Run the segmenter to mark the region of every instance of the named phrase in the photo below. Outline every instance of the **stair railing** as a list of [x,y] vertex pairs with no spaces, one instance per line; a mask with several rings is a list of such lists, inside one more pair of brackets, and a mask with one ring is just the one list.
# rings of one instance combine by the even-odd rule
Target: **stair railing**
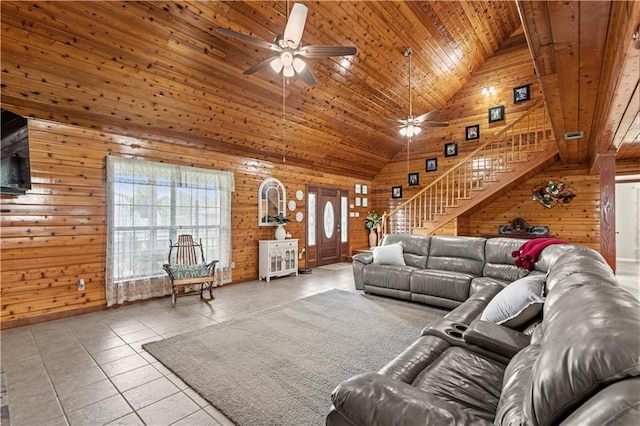
[[553,137],[544,103],[539,101],[520,116],[495,134],[484,143],[408,200],[382,216],[382,235],[389,233],[412,233],[414,227],[424,227],[425,223],[434,221],[437,215],[445,215],[448,208],[457,206],[457,200],[470,199],[473,191],[481,190],[485,182],[497,181],[498,173],[508,171],[513,163],[526,161],[530,154],[544,149],[544,142]]

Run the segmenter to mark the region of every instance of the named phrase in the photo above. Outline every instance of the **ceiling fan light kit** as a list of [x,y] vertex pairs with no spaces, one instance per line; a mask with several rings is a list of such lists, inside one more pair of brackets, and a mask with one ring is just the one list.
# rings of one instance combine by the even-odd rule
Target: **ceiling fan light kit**
[[350,46],[329,46],[315,45],[303,46],[301,41],[306,21],[308,10],[307,6],[295,2],[288,17],[283,36],[277,37],[273,43],[224,28],[217,28],[218,32],[250,44],[276,52],[277,54],[264,60],[243,72],[246,76],[261,70],[269,65],[277,73],[282,73],[285,78],[291,78],[297,75],[309,85],[313,85],[317,82],[303,58],[324,58],[336,56],[348,56],[357,54],[357,48]]

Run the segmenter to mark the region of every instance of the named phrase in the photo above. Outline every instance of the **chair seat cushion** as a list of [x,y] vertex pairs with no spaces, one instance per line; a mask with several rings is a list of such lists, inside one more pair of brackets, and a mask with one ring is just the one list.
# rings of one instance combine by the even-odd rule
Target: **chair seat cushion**
[[179,280],[195,278],[207,277],[211,276],[211,272],[205,263],[201,263],[199,264],[193,265],[171,264],[170,267],[174,280]]

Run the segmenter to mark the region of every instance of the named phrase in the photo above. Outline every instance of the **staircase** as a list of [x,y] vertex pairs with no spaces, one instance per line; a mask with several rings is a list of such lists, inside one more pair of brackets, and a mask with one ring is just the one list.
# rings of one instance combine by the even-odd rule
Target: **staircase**
[[523,178],[532,170],[551,160],[558,153],[544,103],[539,101],[518,118],[491,137],[484,143],[414,196],[390,212],[383,215],[382,233],[407,233],[432,235],[479,203],[494,195],[519,179]]

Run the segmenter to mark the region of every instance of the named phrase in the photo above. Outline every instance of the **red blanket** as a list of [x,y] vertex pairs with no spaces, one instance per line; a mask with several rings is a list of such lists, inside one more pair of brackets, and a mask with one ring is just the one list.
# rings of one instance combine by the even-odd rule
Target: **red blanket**
[[525,268],[532,271],[534,262],[537,261],[538,257],[542,250],[550,245],[557,244],[568,244],[568,242],[557,238],[541,238],[529,240],[525,243],[517,250],[512,252],[512,257],[516,258],[515,262],[516,266]]

